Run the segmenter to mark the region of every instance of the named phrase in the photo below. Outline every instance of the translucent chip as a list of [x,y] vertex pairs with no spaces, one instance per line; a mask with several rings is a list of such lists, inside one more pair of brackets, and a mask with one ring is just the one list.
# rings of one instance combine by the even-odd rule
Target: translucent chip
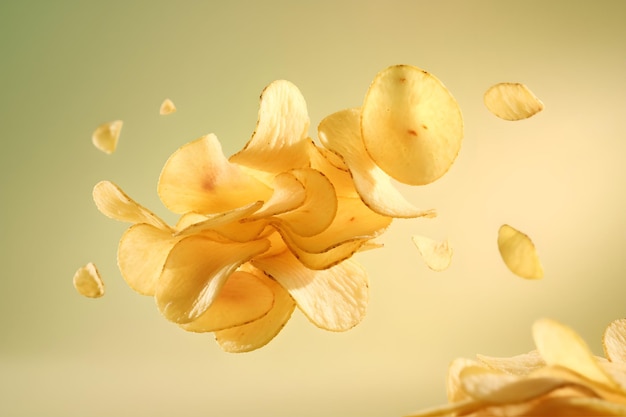
[[449,245],[448,240],[440,242],[434,240],[428,237],[416,235],[411,238],[424,260],[427,266],[434,271],[440,272],[448,268],[451,262],[453,252]]
[[463,122],[461,112],[457,102],[442,82],[433,75],[421,69],[406,65],[396,65],[379,72],[369,88],[361,110],[361,132],[364,145],[372,160],[391,177],[403,183],[413,185],[424,185],[435,181],[448,171],[460,150],[463,136]]
[[173,113],[176,112],[176,107],[172,101],[168,98],[163,101],[160,107],[160,115],[168,115]]
[[512,121],[520,120],[528,118],[543,110],[544,106],[542,102],[523,84],[519,83],[507,83],[495,84],[487,90],[484,95],[484,103],[488,110],[496,116],[502,119]]
[[530,279],[538,279],[543,278],[543,269],[538,256],[534,245],[530,238],[525,234],[506,224],[500,227],[498,234],[498,246],[502,259],[510,270],[515,274],[523,278]]
[[98,298],[104,295],[104,284],[96,267],[93,263],[90,262],[76,271],[73,278],[73,285],[80,294],[86,297],[93,298]]
[[120,119],[112,122],[105,123],[99,126],[94,132],[92,136],[92,142],[96,148],[108,154],[111,154],[115,151],[123,123]]

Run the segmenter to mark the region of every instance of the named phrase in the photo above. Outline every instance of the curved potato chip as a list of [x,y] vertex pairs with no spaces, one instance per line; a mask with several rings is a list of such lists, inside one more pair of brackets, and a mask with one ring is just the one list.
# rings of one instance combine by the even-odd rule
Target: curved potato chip
[[267,200],[259,210],[249,217],[249,219],[258,219],[265,218],[291,211],[296,209],[304,204],[306,197],[306,190],[304,184],[297,179],[291,172],[283,172],[274,177],[272,186],[273,193],[269,200]]
[[510,121],[515,121],[528,118],[543,110],[544,106],[542,102],[530,91],[526,85],[519,83],[514,83],[507,82],[495,84],[484,93],[484,104],[491,113],[502,119]]
[[172,230],[163,220],[146,208],[136,202],[126,194],[115,184],[109,181],[101,181],[94,186],[92,193],[94,201],[99,211],[106,216],[119,221],[123,221],[131,223],[143,223],[150,224],[163,230]]
[[160,115],[168,115],[173,113],[177,111],[176,107],[172,101],[168,98],[163,101],[160,107],[159,111]]
[[532,332],[536,347],[548,366],[556,366],[568,369],[590,380],[609,387],[614,387],[617,385],[600,366],[589,348],[582,338],[574,331],[568,327],[554,320],[546,319],[539,319],[532,325]]
[[260,279],[272,290],[274,298],[274,303],[270,311],[264,316],[259,319],[247,324],[225,330],[217,331],[215,334],[216,341],[223,350],[227,352],[236,353],[248,352],[264,346],[278,334],[287,322],[295,309],[296,304],[287,291],[280,285],[261,271],[253,267],[249,264],[244,264],[240,269],[255,275]]
[[286,289],[296,302],[299,308],[311,322],[320,328],[332,331],[346,331],[358,324],[364,318],[369,298],[368,275],[362,266],[351,259],[346,260],[328,269],[317,271],[306,268],[291,252],[287,251],[278,255],[267,258],[256,258],[250,262],[256,267],[262,270]]
[[500,227],[498,234],[498,248],[501,256],[504,262],[511,272],[523,278],[530,279],[538,279],[543,278],[543,268],[541,264],[534,245],[530,238],[525,234],[506,224]]
[[261,94],[257,125],[253,136],[241,151],[230,157],[230,162],[247,166],[259,170],[274,173],[284,172],[296,168],[302,168],[308,165],[307,144],[307,133],[310,122],[305,100],[298,88],[290,82],[285,80],[277,80],[268,85]]
[[510,357],[493,357],[480,354],[476,355],[478,360],[489,368],[510,374],[521,376],[527,375],[532,372],[545,366],[545,362],[536,349],[531,352]]
[[449,245],[448,240],[442,242],[438,242],[430,238],[424,236],[414,235],[412,239],[415,245],[422,256],[427,266],[431,269],[438,272],[442,271],[448,268],[451,262],[453,253],[452,249]]
[[381,169],[400,182],[413,185],[429,184],[442,176],[447,172],[459,153],[463,136],[463,122],[461,112],[455,99],[441,81],[431,74],[416,67],[405,65],[396,65],[379,72],[369,88],[362,107],[361,118],[361,133],[367,152]]
[[332,184],[321,172],[308,168],[296,169],[289,172],[304,186],[306,194],[304,202],[298,207],[293,210],[283,213],[275,215],[273,218],[286,225],[295,233],[305,237],[317,235],[329,227],[336,215],[338,202],[337,197]]
[[89,298],[98,298],[104,295],[104,284],[98,271],[95,265],[91,262],[77,270],[73,277],[73,284],[76,290],[82,295]]
[[169,253],[176,243],[185,236],[174,236],[169,230],[156,227],[150,224],[140,223],[132,226],[125,231],[119,242],[117,256],[118,267],[122,276],[131,289],[143,295],[154,296],[156,286],[166,260]]
[[612,322],[606,329],[603,335],[602,342],[606,357],[612,362],[618,362],[626,365],[626,319],[619,319]]
[[318,127],[318,135],[323,145],[343,159],[351,174],[354,182],[354,186],[363,202],[373,211],[382,215],[400,218],[425,217],[434,217],[434,210],[421,210],[411,205],[392,184],[389,175],[376,165],[366,150],[361,137],[360,128],[360,109],[348,109],[332,114],[321,121]]
[[158,308],[166,319],[180,324],[192,322],[202,315],[212,304],[218,296],[220,290],[232,272],[256,255],[264,252],[269,248],[270,242],[264,239],[243,243],[229,243],[217,242],[201,235],[191,235],[177,242],[169,253],[161,275],[156,285],[155,296]]
[[243,170],[236,164],[230,163],[224,156],[220,142],[215,135],[210,134],[182,146],[169,157],[161,172],[157,188],[159,196],[169,210],[180,214],[191,211],[203,214],[219,213],[228,211],[258,201],[266,201],[271,196],[271,189],[263,183]]
[[120,119],[115,121],[109,122],[99,125],[92,135],[92,144],[98,149],[108,154],[112,154],[116,149],[123,123]]
[[479,366],[464,368],[460,376],[462,385],[464,390],[475,399],[493,404],[509,404],[525,402],[544,395],[569,384],[569,382],[560,378],[551,377],[525,378],[510,374],[501,373],[497,371],[490,370]]
[[250,323],[266,315],[273,306],[274,298],[272,290],[262,281],[254,275],[243,271],[236,271],[229,276],[214,302],[202,315],[192,322],[179,325],[184,329],[193,332],[212,332],[231,328]]

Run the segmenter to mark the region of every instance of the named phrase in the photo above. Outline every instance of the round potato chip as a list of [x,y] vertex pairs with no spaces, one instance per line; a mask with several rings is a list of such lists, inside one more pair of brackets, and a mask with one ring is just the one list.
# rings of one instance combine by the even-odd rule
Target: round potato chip
[[533,243],[527,235],[504,223],[500,228],[498,234],[498,247],[502,258],[508,268],[515,274],[523,278],[530,279],[538,279],[543,278],[543,269]]
[[515,121],[528,118],[543,110],[544,106],[542,102],[530,91],[526,85],[519,83],[504,82],[496,84],[489,88],[484,95],[484,103],[488,110],[496,116],[502,119],[510,121]]
[[366,149],[376,164],[389,175],[400,182],[412,185],[422,185],[431,183],[446,173],[454,161],[460,149],[463,136],[463,120],[458,104],[447,88],[433,75],[416,67],[405,65],[396,65],[379,72],[367,92],[362,108],[361,119],[361,132]]
[[90,262],[76,271],[73,278],[73,284],[77,291],[82,295],[89,298],[98,298],[104,295],[104,284],[96,267],[95,264]]
[[112,154],[116,149],[123,123],[120,119],[112,122],[105,123],[99,126],[92,135],[92,142],[96,148],[108,154]]

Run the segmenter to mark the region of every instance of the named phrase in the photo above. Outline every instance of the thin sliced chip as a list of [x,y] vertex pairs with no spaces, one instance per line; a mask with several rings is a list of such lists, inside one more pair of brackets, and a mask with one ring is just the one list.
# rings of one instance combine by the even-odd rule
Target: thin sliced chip
[[451,263],[453,251],[449,244],[448,240],[440,242],[434,240],[428,237],[415,235],[411,237],[414,243],[428,267],[433,270],[438,272],[443,271],[448,268]]
[[477,366],[464,368],[460,376],[463,388],[472,398],[494,404],[509,404],[526,402],[549,393],[564,386],[568,385],[568,381],[558,378],[543,377],[533,378],[525,378],[510,374],[507,374]]
[[361,265],[350,259],[328,269],[320,271],[315,271],[305,267],[291,252],[287,251],[275,256],[266,258],[257,258],[251,261],[252,264],[266,273],[286,289],[296,302],[299,308],[311,322],[320,328],[332,331],[345,331],[357,325],[364,318],[369,298],[369,290],[367,273]]
[[533,324],[532,331],[535,344],[539,352],[549,366],[562,367],[575,372],[590,380],[609,387],[614,387],[617,385],[600,366],[589,348],[582,338],[578,334],[568,327],[554,320],[546,319],[540,319]]
[[254,275],[243,271],[235,271],[229,277],[213,303],[202,315],[192,322],[180,325],[183,329],[193,332],[212,332],[231,328],[247,324],[259,319],[268,313],[273,306],[274,298],[272,290],[262,281]]
[[157,283],[168,255],[176,243],[185,236],[174,236],[169,230],[156,227],[150,224],[140,223],[132,226],[124,232],[119,242],[117,257],[118,265],[122,276],[131,289],[143,295],[154,296]]
[[277,80],[268,85],[262,93],[256,129],[252,137],[242,150],[230,158],[231,162],[247,166],[259,170],[273,173],[277,173],[308,166],[307,143],[307,134],[310,121],[305,100],[298,88],[290,82],[285,80]]
[[215,337],[217,342],[222,349],[227,352],[236,353],[248,352],[262,347],[272,340],[281,330],[290,318],[296,306],[295,302],[286,290],[274,280],[270,278],[261,271],[253,267],[249,264],[244,264],[241,269],[255,275],[260,279],[272,290],[274,298],[274,303],[270,311],[264,316],[259,319],[247,324],[229,329],[215,332]]
[[392,177],[401,182],[413,185],[424,185],[435,181],[447,172],[459,153],[463,136],[463,122],[461,112],[455,99],[441,81],[431,74],[416,67],[405,65],[396,65],[379,72],[368,91],[362,107],[361,120],[361,130],[364,144],[369,154],[379,167]]
[[184,145],[171,155],[162,169],[157,188],[159,196],[168,209],[176,213],[195,212],[202,214],[221,213],[258,201],[266,201],[270,198],[272,190],[263,183],[243,170],[238,165],[230,163],[224,156],[220,142],[215,135],[211,134]]
[[305,199],[302,204],[294,210],[284,213],[275,215],[274,218],[287,226],[295,233],[301,236],[307,237],[316,235],[322,232],[329,227],[336,215],[338,203],[336,194],[332,184],[321,172],[308,168],[292,170],[291,173],[304,187],[306,194]]
[[528,118],[543,110],[544,106],[542,102],[530,91],[526,85],[519,83],[504,82],[496,84],[489,88],[484,95],[484,103],[488,110],[496,116],[502,119],[510,121],[515,121]]
[[192,322],[202,315],[216,299],[220,290],[231,273],[254,256],[264,252],[269,248],[270,242],[264,239],[243,243],[230,243],[218,242],[201,235],[190,235],[179,241],[170,251],[156,286],[155,296],[158,308],[166,319],[180,324]]
[[500,227],[498,234],[498,246],[500,254],[504,262],[511,272],[523,278],[530,279],[539,279],[543,278],[544,272],[535,247],[531,239],[525,234],[507,224],[505,224]]
[[172,101],[168,98],[162,102],[162,103],[159,111],[160,115],[168,115],[173,113],[177,111],[176,107]]
[[545,362],[541,357],[537,350],[530,351],[532,352],[504,358],[500,357],[494,357],[478,354],[477,357],[480,362],[490,368],[513,375],[524,376],[532,372],[545,366]]
[[612,362],[618,362],[626,365],[626,319],[619,319],[612,322],[605,330],[602,341],[606,357]]
[[92,142],[97,149],[108,154],[112,154],[116,149],[123,123],[120,119],[115,121],[109,122],[99,125],[92,135]]
[[104,295],[105,288],[99,272],[94,264],[90,262],[76,271],[73,278],[73,284],[77,291],[82,295],[89,298],[98,298]]
[[258,219],[265,218],[294,210],[303,205],[305,201],[307,193],[304,184],[297,179],[291,172],[283,172],[274,177],[272,186],[273,193],[270,199],[264,203],[262,208],[249,217],[249,219]]
[[149,210],[136,202],[126,194],[122,190],[119,186],[109,181],[101,181],[94,186],[92,194],[95,203],[99,211],[106,216],[119,221],[123,221],[133,223],[147,223],[163,230],[171,230],[169,226],[161,219]]
[[422,210],[415,207],[406,200],[398,190],[394,187],[388,174],[378,167],[367,152],[363,143],[360,130],[360,109],[348,109],[333,114],[325,118],[318,126],[318,133],[320,140],[324,146],[341,157],[348,168],[353,178],[354,186],[361,198],[371,210],[382,215],[399,218],[432,217],[436,214],[433,210]]

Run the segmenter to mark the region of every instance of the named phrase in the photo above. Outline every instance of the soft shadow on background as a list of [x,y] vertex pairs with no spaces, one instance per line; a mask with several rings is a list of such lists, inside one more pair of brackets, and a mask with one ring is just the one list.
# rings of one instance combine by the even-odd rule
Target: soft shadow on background
[[[601,354],[600,336],[609,321],[626,316],[626,198],[626,3],[619,1],[440,1],[393,1],[142,2],[3,2],[0,7],[2,149],[0,153],[2,272],[0,283],[0,416],[245,416],[398,416],[445,401],[444,379],[448,363],[456,357],[480,353],[506,357],[533,349],[530,325],[539,317],[553,317],[575,328]],[[237,355],[222,353],[210,335],[188,334],[161,318],[152,299],[134,294],[121,279],[115,260],[117,241],[126,226],[100,215],[91,200],[91,187],[104,178],[118,183],[139,202],[172,221],[156,194],[157,178],[166,158],[181,145],[209,132],[219,135],[227,156],[244,146],[255,126],[259,93],[273,79],[294,81],[308,101],[312,136],[324,115],[359,104],[376,72],[397,63],[417,65],[440,78],[457,98],[465,117],[465,141],[457,162],[443,179],[425,187],[401,187],[408,199],[419,207],[439,209],[438,219],[398,220],[382,238],[385,248],[356,255],[371,274],[371,301],[365,321],[350,332],[335,334],[316,329],[298,312],[274,341],[259,351]],[[494,117],[482,106],[482,94],[490,85],[503,81],[525,82],[545,103],[545,111],[523,122],[505,122]],[[544,280],[530,282],[511,275],[498,256],[495,235],[503,222],[527,232],[536,244],[546,272]],[[410,240],[413,233],[449,239],[455,251],[452,267],[441,274],[427,269]],[[106,296],[96,300],[83,298],[72,288],[73,271],[90,260],[98,265],[106,284]],[[90,135],[98,124],[119,118],[125,122],[116,154],[106,155],[92,147]],[[160,102],[169,96],[179,109],[168,117],[158,116]]]

